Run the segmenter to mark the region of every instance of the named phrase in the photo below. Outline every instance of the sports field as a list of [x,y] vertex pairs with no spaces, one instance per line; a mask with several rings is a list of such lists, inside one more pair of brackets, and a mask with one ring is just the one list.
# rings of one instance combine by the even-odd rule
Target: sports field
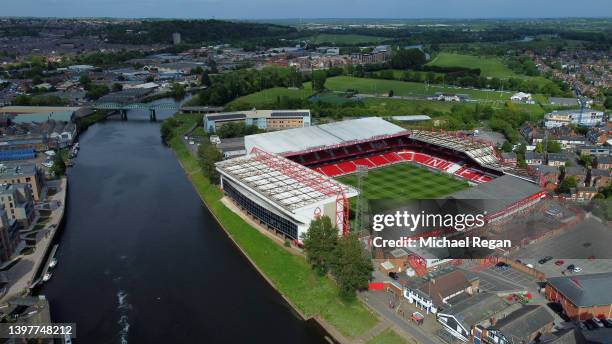
[[[405,163],[407,164],[397,164],[392,166],[370,170],[363,181],[363,198],[372,200],[379,199],[435,199],[464,189],[468,187],[467,182],[463,182],[446,175],[435,173],[426,169]],[[357,186],[357,177],[353,175],[338,178],[339,181],[346,184]]]
[[480,68],[482,76],[503,78],[514,77],[518,77],[515,73],[503,64],[501,60],[495,57],[482,57],[478,56],[449,53],[443,52],[434,58],[428,65],[444,67],[453,67],[476,68]]
[[[503,102],[508,101],[512,93],[510,92],[488,91],[468,88],[446,87],[435,85],[426,85],[425,83],[409,82],[394,80],[349,77],[348,75],[328,78],[325,84],[325,88],[335,91],[345,91],[349,89],[357,90],[361,93],[370,94],[385,94],[392,90],[395,96],[405,96],[422,98],[432,96],[438,92],[446,93],[465,94],[471,99],[475,100],[493,102]],[[310,84],[304,87],[308,89]]]
[[310,88],[301,88],[303,89],[291,88],[278,87],[274,88],[266,89],[265,90],[240,97],[227,104],[229,109],[235,109],[245,106],[261,108],[267,105],[275,103],[279,97],[285,97],[297,99],[305,99],[311,96],[313,93]]

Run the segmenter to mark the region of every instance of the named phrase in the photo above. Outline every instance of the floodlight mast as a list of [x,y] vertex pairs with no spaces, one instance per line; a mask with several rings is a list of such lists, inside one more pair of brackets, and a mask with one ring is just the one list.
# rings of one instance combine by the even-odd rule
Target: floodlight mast
[[343,236],[348,235],[349,231],[349,203],[343,188],[339,183],[318,173],[287,159],[254,147],[251,151],[256,160],[264,164],[303,185],[319,192],[328,197],[336,196],[336,216],[335,223],[341,232]]

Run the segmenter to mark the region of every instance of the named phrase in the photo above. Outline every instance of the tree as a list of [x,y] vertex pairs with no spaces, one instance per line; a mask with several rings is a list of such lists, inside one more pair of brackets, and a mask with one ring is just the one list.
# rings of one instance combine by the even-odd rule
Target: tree
[[211,86],[212,82],[208,71],[204,71],[202,75],[201,82],[202,85],[207,87]]
[[92,85],[94,84],[90,85],[86,93],[85,97],[89,99],[96,100],[110,92],[109,88],[105,85]]
[[170,86],[170,92],[172,96],[176,99],[180,99],[184,98],[186,93],[186,89],[185,86],[175,82],[172,82]]
[[397,69],[421,69],[426,62],[426,58],[424,53],[419,49],[405,49],[401,48],[393,51],[391,62],[391,67]]
[[556,140],[549,140],[547,146],[546,144],[546,148],[547,152],[552,153],[559,153],[562,151],[561,144]]
[[317,70],[312,73],[312,86],[313,90],[320,92],[324,90],[325,90],[325,84],[327,76],[325,71],[321,70]]
[[220,178],[219,174],[216,169],[215,163],[222,160],[223,156],[221,152],[211,143],[207,140],[204,140],[200,145],[198,149],[198,156],[200,161],[200,165],[203,173],[212,182],[210,183],[219,184]]
[[123,90],[123,85],[119,83],[115,83],[113,84],[112,85],[112,92],[118,92]]
[[502,151],[507,153],[512,152],[513,146],[510,142],[506,141],[505,140],[501,147]]
[[162,140],[165,144],[168,144],[170,139],[172,138],[174,131],[174,127],[175,129],[178,125],[179,127],[179,122],[173,117],[169,117],[161,124],[160,129],[160,133]]
[[571,188],[575,188],[577,186],[577,182],[576,177],[572,176],[567,176],[562,180],[557,189],[558,194],[559,193],[569,193]]
[[388,93],[388,97],[392,98],[394,95],[394,91],[392,90],[391,89]]
[[333,263],[334,253],[338,240],[338,229],[332,223],[330,217],[323,216],[312,221],[307,232],[302,235],[302,240],[308,261],[314,271],[320,275],[324,275],[330,270]]
[[339,239],[335,251],[335,256],[331,271],[339,286],[341,295],[347,298],[353,298],[356,290],[362,289],[367,287],[369,279],[373,270],[371,259],[369,255],[365,250],[362,244],[354,233],[352,233]]
[[91,80],[87,74],[82,74],[79,79],[79,83],[84,87],[88,87],[91,83]]
[[53,164],[52,168],[51,166],[51,171],[55,176],[59,177],[64,175],[66,170],[66,166],[64,162],[63,155],[58,151],[54,157]]

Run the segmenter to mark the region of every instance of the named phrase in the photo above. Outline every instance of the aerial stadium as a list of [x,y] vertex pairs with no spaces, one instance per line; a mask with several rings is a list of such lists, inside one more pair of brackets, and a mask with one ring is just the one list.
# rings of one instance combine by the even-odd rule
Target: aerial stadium
[[538,177],[530,172],[505,163],[497,155],[494,147],[463,134],[437,131],[407,130],[376,116],[306,127],[246,136],[245,144],[248,155],[219,162],[216,167],[221,177],[221,186],[227,196],[243,211],[257,220],[260,224],[297,243],[314,218],[325,214],[334,219],[340,235],[349,233],[349,198],[359,195],[355,177],[358,171],[368,170],[361,192],[366,199],[402,197],[409,199],[435,198],[484,199],[496,200],[487,203],[488,222],[502,221],[511,215],[536,203],[545,195],[540,186]]

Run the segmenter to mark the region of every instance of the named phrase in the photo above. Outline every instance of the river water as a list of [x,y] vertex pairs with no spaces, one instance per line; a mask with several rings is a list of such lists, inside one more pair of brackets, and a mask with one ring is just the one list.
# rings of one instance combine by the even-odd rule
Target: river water
[[[251,266],[218,226],[200,200],[171,151],[160,142],[159,123],[149,123],[147,111],[132,110],[128,114],[128,121],[113,119],[91,126],[80,138],[81,149],[75,166],[69,170],[69,196],[64,227],[56,239],[60,245],[57,266],[50,281],[39,292],[49,298],[54,322],[75,322],[77,327],[76,343],[325,343],[324,335],[316,325],[301,321],[284,301]],[[159,111],[158,120],[168,117],[172,113]]]

